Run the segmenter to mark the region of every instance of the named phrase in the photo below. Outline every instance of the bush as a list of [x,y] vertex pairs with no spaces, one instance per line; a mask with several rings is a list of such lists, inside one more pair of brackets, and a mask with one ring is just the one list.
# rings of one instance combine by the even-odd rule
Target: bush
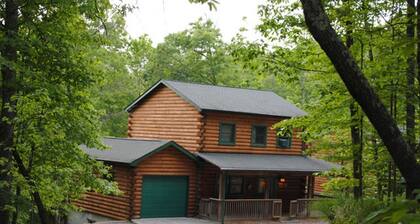
[[314,210],[320,211],[328,221],[332,224],[357,224],[362,222],[368,215],[374,211],[378,210],[385,207],[384,203],[379,201],[375,199],[364,199],[356,200],[350,195],[337,195],[332,199],[324,200],[314,203]]

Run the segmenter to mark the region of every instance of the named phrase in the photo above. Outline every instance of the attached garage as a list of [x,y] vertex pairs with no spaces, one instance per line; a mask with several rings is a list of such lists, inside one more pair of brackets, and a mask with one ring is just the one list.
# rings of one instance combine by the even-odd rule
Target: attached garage
[[142,202],[141,217],[145,218],[166,217],[182,217],[187,216],[188,194],[188,176],[144,176],[143,179],[142,198]]
[[[105,145],[110,146],[111,150],[101,150],[86,148],[83,149],[91,156],[98,160],[104,161],[112,166],[115,179],[124,195],[116,196],[109,196],[101,195],[91,192],[84,199],[77,202],[77,205],[87,211],[98,214],[117,219],[131,219],[146,218],[169,217],[178,217],[193,216],[197,214],[197,164],[196,157],[173,141],[106,138],[103,141]],[[98,205],[93,209],[92,204]],[[124,170],[124,173],[119,171]]]

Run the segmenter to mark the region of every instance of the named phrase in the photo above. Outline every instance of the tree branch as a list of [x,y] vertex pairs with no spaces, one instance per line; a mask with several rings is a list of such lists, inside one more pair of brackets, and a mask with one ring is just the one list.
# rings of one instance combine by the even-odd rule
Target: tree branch
[[359,104],[385,144],[399,170],[406,181],[409,188],[420,187],[420,168],[416,161],[414,154],[404,139],[395,121],[391,116],[377,94],[376,94],[354,59],[349,50],[340,39],[335,31],[332,27],[323,7],[322,6],[320,0],[301,0],[305,17],[305,21],[310,32],[330,59],[341,78],[352,96]]
[[13,157],[20,174],[24,177],[31,189],[31,194],[34,200],[38,210],[38,214],[40,219],[41,224],[47,224],[48,222],[48,216],[46,210],[39,193],[36,189],[36,186],[32,179],[21,158],[19,154],[15,149],[12,150]]

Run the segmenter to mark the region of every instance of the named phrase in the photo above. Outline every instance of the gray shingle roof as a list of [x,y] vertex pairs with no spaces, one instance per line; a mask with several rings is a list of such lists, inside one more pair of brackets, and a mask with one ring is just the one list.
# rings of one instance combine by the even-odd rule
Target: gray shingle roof
[[204,110],[233,112],[255,114],[288,117],[294,117],[306,115],[306,112],[298,108],[273,92],[271,91],[267,91],[226,87],[210,85],[197,84],[181,82],[177,81],[161,80],[151,88],[129,105],[125,110],[129,112],[134,109],[143,98],[154,89],[162,84],[173,90],[181,97],[193,105],[200,111]]
[[194,155],[181,147],[173,141],[163,140],[146,140],[127,138],[114,138],[106,137],[108,138],[103,138],[102,143],[110,148],[108,149],[100,150],[93,148],[88,148],[85,146],[81,146],[82,150],[83,150],[90,156],[98,160],[103,161],[113,162],[127,164],[133,166],[137,165],[139,161],[159,151],[171,146],[177,149],[191,158],[195,159]]
[[277,155],[255,154],[221,153],[195,153],[201,158],[225,171],[272,171],[289,172],[287,171],[296,172],[320,172],[329,170],[333,168],[339,168],[339,166],[325,161],[304,156],[294,155]]

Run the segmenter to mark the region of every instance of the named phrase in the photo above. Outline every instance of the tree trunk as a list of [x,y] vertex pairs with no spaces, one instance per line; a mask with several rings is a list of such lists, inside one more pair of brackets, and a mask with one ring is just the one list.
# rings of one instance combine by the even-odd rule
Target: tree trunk
[[17,222],[19,215],[19,202],[21,191],[20,187],[18,185],[16,188],[15,200],[14,204],[15,202],[15,211],[14,211],[11,224],[17,224]]
[[38,215],[40,219],[41,224],[46,224],[50,223],[48,213],[42,201],[41,197],[39,193],[36,189],[36,187],[34,183],[31,179],[30,175],[21,158],[19,154],[16,150],[13,150],[12,153],[18,169],[20,174],[23,176],[30,187],[31,194],[32,196],[38,211]]
[[[416,10],[417,14],[417,59],[417,80],[419,84],[420,82],[420,0],[417,0],[417,6]],[[420,152],[419,148],[420,146],[420,142],[419,142],[415,150],[413,149],[416,152],[414,153],[418,153]],[[419,102],[420,104],[420,101]]]
[[[13,133],[14,135],[13,121],[16,115],[15,111],[16,101],[13,97],[16,93],[16,71],[8,64],[2,66],[1,70],[2,76],[1,96],[0,127],[0,159],[3,163],[0,163],[0,223],[9,223],[11,214],[6,208],[7,205],[11,205],[11,194],[12,196],[10,168],[11,169],[12,158],[11,151],[14,145],[13,142]],[[6,0],[5,4],[4,31],[4,35],[5,39],[3,48],[1,50],[1,56],[6,60],[12,64],[17,60],[16,42],[18,30],[18,6],[15,0]]]
[[378,133],[407,183],[410,189],[420,188],[420,167],[417,163],[414,154],[410,149],[396,123],[378,96],[370,85],[351,54],[342,42],[335,31],[332,27],[321,3],[320,0],[301,0],[306,23],[312,35],[330,59],[347,88],[349,92],[358,103]]
[[[377,196],[378,200],[382,201],[383,200],[382,183],[381,173],[377,162],[374,166],[377,183]],[[372,138],[372,142],[374,153],[373,157],[374,161],[378,161],[379,157],[379,147],[375,136]]]
[[[360,142],[360,129],[358,120],[359,114],[359,109],[357,104],[353,99],[349,105],[350,113],[350,129],[352,146],[353,160],[353,179],[358,180],[358,184],[353,186],[353,192],[354,198],[358,199],[361,198],[362,194],[360,182],[361,177],[360,173],[361,161],[358,151],[359,151]],[[350,49],[354,42],[352,35],[352,21],[347,19],[346,24],[346,48]],[[352,2],[346,1],[347,4],[351,4]]]
[[362,196],[362,174],[361,172],[362,166],[361,143],[361,131],[359,123],[359,111],[357,103],[353,101],[350,106],[351,126],[352,154],[353,152],[353,177],[356,181],[357,179],[357,183],[353,188],[353,192],[355,199],[360,199]]
[[409,55],[407,60],[406,83],[406,125],[407,143],[414,152],[415,146],[415,108],[414,104],[415,100],[415,95],[414,91],[415,89],[414,85],[415,75],[415,46],[414,42],[415,26],[414,22],[415,8],[415,0],[407,0],[407,14],[408,20],[407,24],[406,31],[407,40],[409,44],[409,49],[412,49]]
[[[409,49],[412,49],[408,57],[407,61],[406,84],[406,128],[407,142],[411,150],[415,153],[415,109],[414,102],[416,97],[414,92],[415,88],[414,84],[416,68],[415,59],[415,46],[414,41],[415,29],[414,18],[416,10],[415,5],[415,0],[407,0],[407,17],[408,21],[407,23],[406,32],[407,40],[409,44]],[[411,198],[410,188],[407,188],[406,198]],[[394,195],[396,190],[396,184],[394,182]],[[394,170],[394,178],[396,182],[396,173]],[[395,194],[393,198],[395,201]]]

